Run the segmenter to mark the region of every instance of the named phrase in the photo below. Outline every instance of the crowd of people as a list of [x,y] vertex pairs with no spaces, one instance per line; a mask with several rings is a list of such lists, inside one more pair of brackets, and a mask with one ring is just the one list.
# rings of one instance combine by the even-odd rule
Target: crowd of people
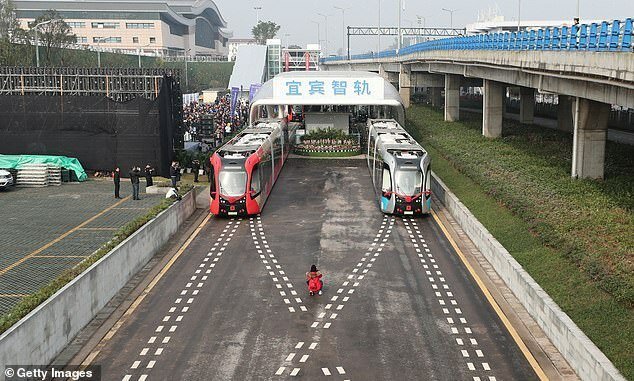
[[[249,101],[245,99],[238,99],[233,116],[231,114],[231,99],[229,95],[218,97],[214,103],[207,103],[193,102],[183,106],[183,122],[186,132],[189,136],[191,141],[207,141],[214,148],[220,145],[225,137],[232,134],[244,126],[248,123],[249,105]],[[211,118],[213,121],[213,131],[205,131],[202,127],[204,118]]]

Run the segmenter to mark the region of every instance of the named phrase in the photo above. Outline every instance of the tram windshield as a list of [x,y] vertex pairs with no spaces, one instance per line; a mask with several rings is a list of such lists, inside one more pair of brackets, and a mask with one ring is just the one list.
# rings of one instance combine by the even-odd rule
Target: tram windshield
[[422,192],[422,172],[417,170],[397,170],[395,175],[396,189],[397,193],[409,196],[413,196]]
[[236,197],[244,195],[246,192],[247,174],[243,171],[230,171],[224,170],[219,172],[220,193],[225,196]]

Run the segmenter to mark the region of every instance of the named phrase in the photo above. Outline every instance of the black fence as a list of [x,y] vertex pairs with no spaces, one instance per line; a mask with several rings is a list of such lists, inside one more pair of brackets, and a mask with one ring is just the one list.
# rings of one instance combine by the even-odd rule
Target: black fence
[[[155,97],[147,98],[135,93],[134,97],[126,95],[123,88],[118,94],[123,96],[114,97],[110,94],[50,94],[30,92],[21,95],[16,93],[0,95],[0,140],[2,144],[0,154],[30,154],[63,155],[78,158],[87,170],[111,170],[118,165],[125,174],[129,167],[149,164],[155,167],[159,175],[168,176],[170,162],[174,157],[174,151],[183,147],[182,109],[182,96],[177,78],[169,75],[158,76],[158,90]],[[129,75],[147,76],[148,72],[135,72],[131,70]]]

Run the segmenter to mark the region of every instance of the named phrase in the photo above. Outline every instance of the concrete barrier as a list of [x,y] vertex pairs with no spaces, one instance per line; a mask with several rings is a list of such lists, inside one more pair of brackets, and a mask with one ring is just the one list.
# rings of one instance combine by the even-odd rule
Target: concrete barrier
[[594,381],[601,380],[613,380],[626,381],[610,361],[597,347],[559,307],[511,255],[488,231],[459,200],[434,173],[432,179],[432,190],[435,195],[442,203],[479,250],[487,259],[509,288],[523,305],[582,380]]
[[76,278],[61,289],[0,336],[0,379],[4,380],[4,368],[8,365],[48,365],[56,356],[75,336],[108,302],[150,259],[169,239],[195,210],[195,190],[186,194],[180,202],[176,202],[125,240]]

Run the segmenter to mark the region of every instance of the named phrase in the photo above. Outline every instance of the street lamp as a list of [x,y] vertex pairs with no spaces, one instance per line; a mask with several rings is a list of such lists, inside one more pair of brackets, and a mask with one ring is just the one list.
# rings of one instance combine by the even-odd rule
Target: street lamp
[[325,55],[328,56],[328,19],[329,15],[326,15],[321,13],[317,13],[317,15],[324,17],[325,21],[325,48],[324,46]]
[[317,25],[317,42],[320,46],[320,50],[321,52],[321,47],[320,28],[320,23],[317,21],[311,20],[311,22]]
[[138,67],[140,68],[142,67],[141,62],[141,49],[150,45],[150,43],[149,43],[142,46],[141,46],[137,49],[138,53]]
[[53,19],[45,21],[39,23],[35,25],[31,28],[35,32],[36,52],[36,66],[38,67],[40,66],[39,49],[39,36],[37,30],[38,27],[48,24],[54,21],[60,21],[57,19]]
[[333,7],[336,9],[338,9],[342,11],[342,51],[345,51],[346,49],[345,39],[346,35],[345,24],[345,11],[351,8],[347,8],[336,6]]
[[100,50],[100,43],[110,39],[113,38],[109,36],[109,37],[98,38],[96,39],[97,47],[97,53],[98,63],[98,67],[101,67]]
[[379,1],[378,12],[378,45],[377,52],[380,52],[381,50],[381,11],[382,1],[384,0],[377,0]]
[[191,48],[185,51],[185,88],[187,92],[188,90],[188,56],[189,58],[188,54],[191,50]]
[[517,30],[519,33],[521,26],[521,0],[518,0],[518,21]]
[[442,10],[450,13],[450,26],[452,30],[453,28],[453,13],[458,10],[456,9],[452,9],[442,8]]
[[403,0],[399,0],[398,9],[398,36],[397,51],[398,53],[401,49],[402,45],[402,39],[401,20],[402,14]]
[[[416,15],[419,28],[425,28],[426,26],[426,19],[425,17],[420,15]],[[416,39],[417,43],[423,42],[425,39],[424,37],[420,36]]]
[[256,11],[256,25],[259,24],[260,21],[259,16],[259,11],[263,9],[262,8],[261,6],[257,6],[252,8]]

